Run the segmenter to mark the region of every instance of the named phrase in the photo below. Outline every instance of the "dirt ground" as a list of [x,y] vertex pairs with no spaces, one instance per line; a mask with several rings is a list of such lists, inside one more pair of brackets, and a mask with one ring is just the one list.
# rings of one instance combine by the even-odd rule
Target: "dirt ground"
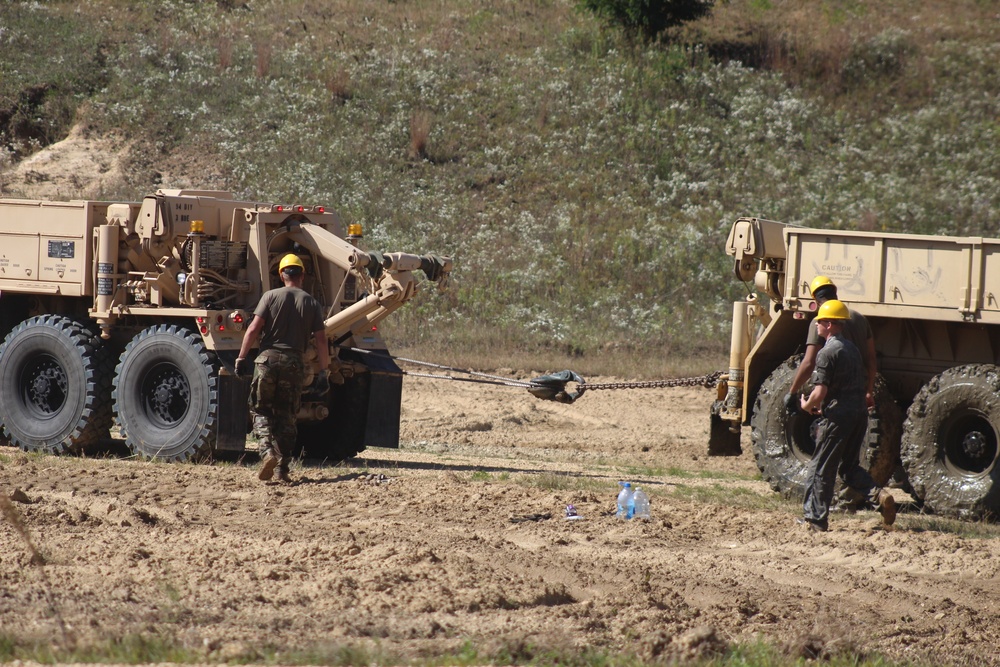
[[[0,627],[6,635],[86,644],[132,633],[165,637],[205,653],[206,662],[219,662],[269,647],[300,652],[338,646],[371,647],[398,660],[457,651],[467,640],[483,655],[531,655],[532,648],[625,650],[663,659],[690,657],[761,637],[796,654],[806,650],[880,654],[937,665],[1000,664],[996,648],[1000,643],[1000,542],[934,531],[914,513],[900,515],[895,531],[882,531],[877,514],[837,515],[826,534],[810,534],[794,527],[795,503],[774,503],[749,454],[729,459],[705,458],[711,391],[695,388],[590,392],[572,405],[538,401],[523,390],[407,377],[404,383],[403,446],[398,450],[372,449],[337,466],[297,462],[294,485],[265,484],[256,479],[256,459],[200,465],[161,464],[116,458],[37,456],[0,448],[0,488],[13,502],[32,547],[9,520],[0,523]],[[623,522],[612,515],[619,479],[630,479],[649,491],[653,520]],[[581,520],[564,519],[567,504],[577,507]]]

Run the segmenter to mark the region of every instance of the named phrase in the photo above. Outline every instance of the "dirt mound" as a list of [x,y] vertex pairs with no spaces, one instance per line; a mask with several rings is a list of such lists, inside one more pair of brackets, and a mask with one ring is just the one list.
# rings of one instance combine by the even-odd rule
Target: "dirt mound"
[[8,196],[12,193],[22,197],[37,199],[83,199],[97,197],[104,191],[118,184],[122,179],[122,154],[126,149],[123,143],[112,138],[97,138],[87,136],[84,124],[75,125],[66,138],[35,153],[15,165],[0,177],[4,196]]
[[[901,515],[895,531],[884,532],[875,512],[833,517],[829,534],[809,533],[795,529],[796,502],[781,503],[757,477],[751,457],[707,459],[708,410],[714,393],[700,388],[591,392],[572,405],[538,401],[521,390],[406,378],[401,450],[371,450],[336,467],[310,462],[293,467],[294,486],[263,484],[254,477],[256,462],[171,465],[108,458],[40,457],[0,448],[0,488],[16,507],[40,561],[8,521],[0,523],[0,623],[8,635],[60,638],[60,620],[73,641],[90,642],[131,633],[170,637],[218,662],[276,647],[283,651],[373,645],[401,660],[459,650],[469,641],[484,654],[529,658],[542,648],[624,650],[665,662],[713,656],[732,644],[761,636],[795,656],[862,655],[873,651],[932,664],[993,664],[1000,637],[1000,543],[922,529],[913,513]],[[648,522],[615,520],[613,511],[618,479],[630,479],[650,492],[654,519]],[[583,519],[564,519],[567,504],[574,504]]]

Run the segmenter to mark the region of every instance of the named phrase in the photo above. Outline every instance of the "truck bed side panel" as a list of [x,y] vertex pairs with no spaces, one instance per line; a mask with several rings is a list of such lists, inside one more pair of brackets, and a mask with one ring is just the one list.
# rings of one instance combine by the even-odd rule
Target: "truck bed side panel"
[[92,280],[90,269],[93,254],[92,231],[95,218],[102,218],[106,206],[92,202],[48,202],[0,200],[0,289],[15,292],[32,291],[32,283],[37,284],[39,293],[58,293],[69,296],[92,295]]
[[863,233],[788,227],[786,231],[789,247],[789,276],[795,276],[795,283],[787,286],[786,303],[795,306],[797,300],[809,297],[800,287],[817,275],[827,275],[837,284],[840,298],[868,315],[946,321],[973,321],[981,319],[1000,324],[1000,292],[989,287],[1000,283],[1000,240],[971,237],[940,237],[917,235]]

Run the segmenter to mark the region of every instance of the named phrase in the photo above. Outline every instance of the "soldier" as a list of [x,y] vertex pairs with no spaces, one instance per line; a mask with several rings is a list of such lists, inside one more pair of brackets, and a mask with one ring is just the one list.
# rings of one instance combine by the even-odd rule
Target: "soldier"
[[827,300],[819,309],[816,319],[816,327],[825,343],[817,354],[815,371],[812,376],[814,387],[809,396],[801,399],[800,408],[806,413],[820,415],[816,430],[816,447],[807,475],[804,502],[804,517],[798,521],[811,530],[824,531],[828,529],[828,515],[838,471],[843,483],[860,494],[873,506],[878,507],[886,527],[893,524],[896,514],[895,500],[889,493],[877,486],[869,474],[858,462],[867,422],[867,414],[861,355],[856,346],[844,336],[845,325],[850,319],[849,309],[839,300]]
[[259,438],[263,464],[258,476],[263,482],[272,479],[276,467],[279,481],[290,483],[289,464],[297,436],[296,417],[300,404],[304,371],[303,354],[312,338],[315,342],[320,370],[314,389],[321,394],[329,389],[328,373],[329,353],[321,305],[303,289],[304,265],[296,254],[286,254],[279,263],[279,274],[285,286],[266,292],[256,307],[253,318],[246,332],[235,366],[236,376],[245,377],[249,371],[246,357],[260,335],[260,351],[255,360],[249,401],[253,419],[254,434]]

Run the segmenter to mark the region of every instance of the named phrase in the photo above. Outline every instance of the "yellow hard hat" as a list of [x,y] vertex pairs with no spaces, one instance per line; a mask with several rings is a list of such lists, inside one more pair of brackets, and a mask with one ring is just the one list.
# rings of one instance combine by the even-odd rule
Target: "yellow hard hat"
[[830,286],[836,289],[835,285],[829,277],[820,275],[815,277],[810,284],[809,288],[810,292],[810,295],[814,296],[817,290],[823,287]]
[[816,319],[819,320],[845,320],[850,319],[850,311],[841,301],[835,299],[824,302],[820,307]]
[[296,267],[304,271],[304,267],[303,263],[299,257],[292,253],[288,253],[280,260],[279,267],[279,273],[290,267]]

